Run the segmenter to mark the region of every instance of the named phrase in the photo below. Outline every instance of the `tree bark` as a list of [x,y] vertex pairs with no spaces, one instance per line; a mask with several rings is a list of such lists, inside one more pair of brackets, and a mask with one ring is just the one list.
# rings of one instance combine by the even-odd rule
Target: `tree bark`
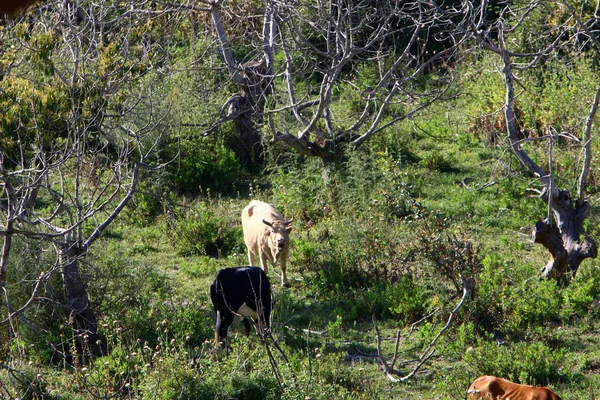
[[559,190],[558,195],[553,199],[552,204],[555,224],[551,224],[546,220],[537,222],[532,231],[533,242],[539,243],[548,249],[551,254],[551,258],[538,274],[539,278],[547,278],[556,279],[561,285],[566,286],[575,275],[582,261],[588,258],[597,258],[597,245],[594,239],[588,235],[580,241],[583,223],[589,213],[590,205],[586,200],[580,207],[579,202],[573,202],[568,190]]
[[81,250],[79,245],[67,239],[58,250],[59,255],[62,267],[62,274],[65,292],[65,304],[69,313],[68,322],[73,328],[75,335],[78,339],[78,352],[82,355],[87,342],[90,348],[94,350],[98,349],[99,340],[97,319],[91,307],[87,292],[87,285],[80,273],[79,268],[79,260],[82,255]]
[[[221,16],[221,1],[216,1],[211,4],[211,16],[218,38],[225,63],[232,81],[240,87],[241,93],[234,96],[228,101],[229,106],[228,115],[234,121],[238,135],[236,145],[234,150],[242,165],[250,168],[262,165],[264,161],[261,135],[256,124],[262,122],[262,116],[267,97],[272,93],[272,46],[272,38],[265,38],[265,58],[259,61],[253,61],[240,65],[234,57],[231,51],[231,47],[224,29]],[[265,23],[273,25],[273,6],[269,4],[266,11]],[[264,30],[270,35],[274,35],[274,26]]]
[[[587,236],[581,240],[584,222],[589,213],[590,205],[583,197],[574,202],[568,190],[561,190],[554,185],[552,173],[548,173],[535,162],[521,146],[523,140],[518,136],[517,119],[515,114],[514,103],[515,96],[512,54],[508,49],[504,40],[504,26],[500,25],[497,46],[486,44],[487,48],[495,52],[502,58],[506,92],[504,111],[507,130],[512,151],[524,167],[528,169],[542,184],[544,188],[540,197],[548,205],[549,211],[548,216],[545,220],[537,222],[532,230],[533,241],[546,247],[551,254],[551,258],[538,274],[539,278],[547,278],[554,279],[562,286],[566,286],[574,277],[582,261],[587,258],[595,258],[597,254],[597,245],[593,238]],[[591,148],[589,144],[589,131],[591,127],[591,123],[598,107],[600,89],[599,87],[591,110],[585,134],[586,139],[585,156],[586,162],[578,186],[579,195],[583,196],[587,171],[591,154]],[[542,51],[536,58],[541,58],[547,51]],[[554,161],[550,158],[550,164]]]
[[242,93],[235,96],[229,101],[229,105],[228,116],[232,118],[235,124],[238,135],[236,144],[235,151],[242,165],[249,168],[262,165],[264,161],[262,141],[261,135],[257,127],[263,120],[263,114],[267,96],[272,93],[272,79],[266,75],[267,66],[262,61],[245,63],[241,67],[246,77],[237,83],[241,86]]

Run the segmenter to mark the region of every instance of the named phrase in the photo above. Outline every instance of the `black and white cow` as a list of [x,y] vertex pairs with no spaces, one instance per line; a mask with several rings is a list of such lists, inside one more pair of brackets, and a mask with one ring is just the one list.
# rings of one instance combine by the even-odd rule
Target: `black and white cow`
[[210,289],[211,297],[216,316],[215,342],[223,347],[227,348],[227,332],[236,315],[243,317],[243,321],[247,336],[250,331],[250,324],[246,318],[251,317],[258,333],[264,340],[270,333],[270,316],[272,308],[272,299],[270,283],[264,271],[259,267],[237,267],[223,269],[219,271]]

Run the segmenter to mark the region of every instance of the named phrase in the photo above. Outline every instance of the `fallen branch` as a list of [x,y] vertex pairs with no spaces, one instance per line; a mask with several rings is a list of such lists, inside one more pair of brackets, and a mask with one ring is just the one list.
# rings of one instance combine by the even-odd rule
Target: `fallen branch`
[[464,281],[463,284],[463,294],[457,305],[450,314],[446,323],[438,333],[428,345],[419,358],[416,364],[411,372],[402,377],[402,373],[394,368],[398,356],[398,352],[400,337],[400,331],[397,332],[394,354],[391,365],[388,363],[381,351],[381,338],[375,317],[373,317],[373,323],[377,336],[377,354],[383,366],[386,376],[393,382],[401,382],[409,379],[416,375],[422,365],[432,357],[435,351],[434,347],[438,340],[442,335],[450,326],[455,316],[464,304],[469,293],[468,286]]

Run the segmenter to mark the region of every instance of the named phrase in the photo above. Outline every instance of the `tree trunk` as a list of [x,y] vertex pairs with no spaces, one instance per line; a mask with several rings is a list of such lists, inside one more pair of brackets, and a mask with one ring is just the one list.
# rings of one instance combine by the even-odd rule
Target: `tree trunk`
[[[590,208],[589,202],[583,202],[581,206],[571,200],[571,196],[568,190],[559,190],[558,195],[553,198],[552,209],[556,224],[549,224],[548,220],[540,221],[535,225],[532,231],[532,236],[535,242],[544,245],[551,254],[551,258],[538,274],[539,278],[549,278],[556,279],[562,287],[567,285],[575,275],[582,261],[588,258],[597,258],[597,245],[593,238],[586,236],[581,242],[580,238],[584,223]],[[542,197],[547,197],[547,192]]]
[[257,124],[262,124],[264,108],[267,98],[273,91],[272,77],[267,72],[265,60],[246,62],[240,66],[244,76],[236,82],[241,86],[242,93],[235,96],[229,101],[229,115],[233,118],[238,134],[235,151],[242,165],[250,168],[263,165],[264,159],[261,135],[257,128]]
[[262,165],[264,160],[261,136],[253,119],[256,106],[251,99],[243,95],[239,95],[234,97],[230,102],[229,115],[233,115],[233,120],[236,126],[237,136],[236,144],[234,150],[240,162],[244,167],[252,169],[253,167]]
[[72,326],[76,336],[78,338],[77,349],[80,354],[84,354],[84,349],[89,348],[94,350],[98,349],[98,344],[99,338],[97,326],[97,319],[91,307],[87,293],[87,286],[79,271],[79,260],[81,256],[81,250],[77,243],[67,240],[59,250],[59,254],[62,267],[62,273],[65,291],[65,297],[66,307],[69,313],[68,323]]

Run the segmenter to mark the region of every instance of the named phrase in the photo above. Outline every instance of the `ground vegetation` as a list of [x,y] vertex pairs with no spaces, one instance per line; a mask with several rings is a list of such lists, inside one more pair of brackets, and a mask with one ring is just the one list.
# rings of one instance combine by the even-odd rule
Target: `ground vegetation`
[[[481,374],[497,375],[516,382],[549,386],[565,399],[589,399],[590,386],[599,395],[600,270],[592,250],[599,233],[597,142],[598,65],[597,10],[590,2],[561,1],[485,2],[449,1],[390,2],[383,10],[368,2],[305,2],[300,6],[278,1],[199,1],[195,3],[148,1],[48,1],[1,19],[0,32],[0,366],[0,398],[61,399],[145,398],[150,399],[462,399],[470,383]],[[274,284],[273,336],[265,344],[253,333],[246,339],[241,323],[231,326],[232,346],[227,352],[216,346],[209,287],[219,269],[248,263],[241,227],[241,211],[252,198],[268,202],[293,221],[288,269],[290,289]],[[554,229],[557,246],[537,244],[541,229]],[[279,282],[278,268],[269,269],[270,282]]]

